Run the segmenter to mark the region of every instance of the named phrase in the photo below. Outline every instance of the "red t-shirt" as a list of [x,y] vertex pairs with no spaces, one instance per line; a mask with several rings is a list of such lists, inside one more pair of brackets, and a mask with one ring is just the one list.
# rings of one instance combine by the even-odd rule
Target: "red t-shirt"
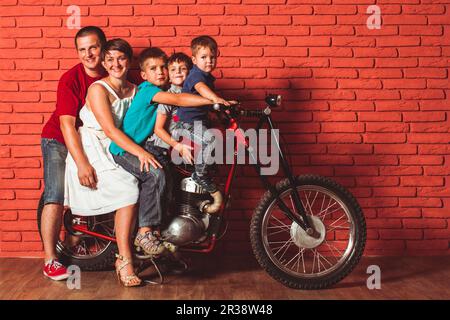
[[58,84],[57,93],[56,109],[55,110],[43,129],[41,137],[44,138],[55,139],[61,143],[65,144],[62,132],[60,128],[60,122],[59,117],[63,115],[68,115],[76,117],[76,128],[83,124],[79,117],[80,109],[84,106],[88,88],[94,82],[104,77],[106,73],[99,77],[93,78],[86,74],[85,70],[81,62],[63,74]]

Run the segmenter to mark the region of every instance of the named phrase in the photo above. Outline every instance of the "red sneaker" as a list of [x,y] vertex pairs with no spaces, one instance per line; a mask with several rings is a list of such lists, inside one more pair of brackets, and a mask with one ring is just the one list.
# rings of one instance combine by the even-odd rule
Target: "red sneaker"
[[67,279],[70,275],[68,272],[66,267],[56,260],[51,260],[45,264],[43,270],[43,274],[47,277],[53,280],[63,280]]

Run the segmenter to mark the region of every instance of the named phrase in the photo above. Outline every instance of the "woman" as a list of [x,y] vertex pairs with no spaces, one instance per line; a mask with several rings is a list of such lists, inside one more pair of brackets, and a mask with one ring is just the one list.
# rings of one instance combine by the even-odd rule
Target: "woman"
[[129,173],[116,164],[108,150],[111,140],[127,151],[138,157],[142,166],[148,167],[148,163],[155,167],[161,167],[152,155],[136,144],[119,129],[125,114],[136,92],[136,86],[126,80],[133,53],[130,45],[122,39],[114,39],[107,42],[102,52],[102,64],[108,73],[107,77],[94,83],[89,87],[86,99],[86,103],[80,111],[80,118],[83,122],[83,126],[79,128],[80,135],[84,151],[96,172],[96,181],[90,181],[90,187],[82,186],[79,181],[75,162],[70,153],[67,158],[65,187],[66,203],[75,215],[88,216],[104,214],[116,211],[115,220],[115,231],[119,253],[116,262],[116,271],[119,281],[125,286],[137,286],[141,284],[141,280],[134,274],[130,241],[139,193],[137,180]]

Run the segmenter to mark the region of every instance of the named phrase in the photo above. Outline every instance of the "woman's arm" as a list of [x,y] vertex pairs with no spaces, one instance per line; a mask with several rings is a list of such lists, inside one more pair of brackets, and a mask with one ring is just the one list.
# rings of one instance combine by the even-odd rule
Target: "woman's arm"
[[207,99],[200,96],[187,93],[176,93],[178,94],[168,92],[164,92],[160,91],[154,95],[152,101],[158,103],[183,107],[197,107],[202,106],[209,105],[213,103],[213,101]]
[[149,172],[148,162],[155,168],[162,167],[157,160],[153,156],[127,136],[127,135],[115,126],[112,114],[110,108],[110,102],[108,98],[108,94],[104,88],[101,85],[95,84],[89,88],[86,100],[96,119],[107,136],[119,146],[128,152],[138,157],[141,163],[141,172],[144,168]]
[[164,127],[167,119],[167,114],[165,114],[158,112],[155,125],[154,131],[156,135],[180,153],[180,154],[188,163],[193,164],[193,158],[191,153],[192,147],[180,143],[176,140],[166,131]]
[[80,136],[77,131],[75,126],[76,118],[72,116],[68,115],[60,116],[60,126],[67,148],[71,155],[77,167],[77,172],[80,184],[87,187],[94,189],[96,188],[97,178],[95,170],[89,162],[87,157],[84,152],[82,145]]

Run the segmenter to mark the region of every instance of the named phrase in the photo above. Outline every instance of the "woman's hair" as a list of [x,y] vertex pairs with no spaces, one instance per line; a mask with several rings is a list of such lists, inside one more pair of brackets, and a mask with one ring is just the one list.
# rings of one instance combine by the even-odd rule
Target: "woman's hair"
[[128,42],[122,39],[118,38],[107,41],[104,47],[102,48],[101,59],[104,60],[107,53],[110,51],[114,50],[119,51],[125,54],[130,61],[132,60],[133,56],[133,52],[132,48]]
[[175,62],[181,63],[179,62],[184,62],[186,66],[189,70],[192,69],[193,65],[192,60],[190,57],[185,54],[181,52],[175,52],[177,53],[173,53],[168,59],[167,64],[168,66]]
[[77,45],[77,40],[78,38],[87,36],[93,34],[97,36],[99,40],[101,47],[105,47],[104,46],[106,42],[106,37],[103,31],[99,27],[93,26],[86,26],[88,27],[84,27],[77,32],[75,38],[75,47],[78,48]]

